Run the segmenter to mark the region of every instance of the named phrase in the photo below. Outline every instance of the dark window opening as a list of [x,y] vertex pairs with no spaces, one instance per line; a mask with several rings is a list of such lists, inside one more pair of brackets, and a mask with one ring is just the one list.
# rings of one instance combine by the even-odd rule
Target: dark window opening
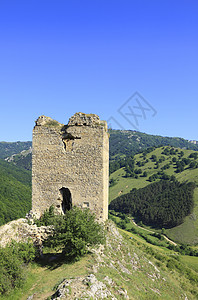
[[70,190],[67,188],[64,187],[60,189],[60,192],[62,196],[62,210],[65,215],[65,213],[66,211],[71,209],[72,207],[72,199]]

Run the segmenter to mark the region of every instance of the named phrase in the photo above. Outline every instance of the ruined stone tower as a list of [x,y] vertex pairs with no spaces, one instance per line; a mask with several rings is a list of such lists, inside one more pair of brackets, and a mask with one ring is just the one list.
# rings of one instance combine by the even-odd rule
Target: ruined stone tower
[[109,139],[107,131],[107,122],[101,121],[97,115],[93,114],[77,113],[69,119],[68,125],[63,125],[48,117],[40,116],[37,120],[33,132],[32,174],[32,209],[34,214],[38,217],[48,208],[53,204],[59,212],[64,214],[66,210],[68,210],[74,205],[83,208],[89,208],[94,211],[99,222],[104,221],[108,218],[108,189],[109,155]]

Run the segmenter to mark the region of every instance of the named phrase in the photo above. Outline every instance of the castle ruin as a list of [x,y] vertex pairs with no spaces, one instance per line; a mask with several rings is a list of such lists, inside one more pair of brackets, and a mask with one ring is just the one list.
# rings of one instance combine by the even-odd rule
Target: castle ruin
[[46,116],[40,116],[37,120],[33,132],[32,174],[32,209],[35,216],[38,217],[53,204],[58,212],[63,214],[73,206],[77,206],[81,208],[88,208],[96,214],[96,217],[99,222],[105,221],[108,217],[108,188],[109,182],[108,178],[109,174],[109,138],[107,130],[107,122],[101,121],[97,115],[93,114],[77,113],[70,118],[68,124],[64,125]]

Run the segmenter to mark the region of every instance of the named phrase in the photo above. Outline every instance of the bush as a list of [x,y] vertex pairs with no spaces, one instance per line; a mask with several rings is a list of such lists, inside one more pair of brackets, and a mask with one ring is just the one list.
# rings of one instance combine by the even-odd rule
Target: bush
[[34,219],[34,223],[39,227],[42,226],[46,226],[53,225],[55,223],[56,217],[55,213],[54,212],[55,209],[53,205],[49,207],[49,209],[44,212],[42,216],[38,219]]
[[88,252],[88,247],[103,243],[105,239],[104,235],[104,231],[102,225],[95,221],[95,217],[88,209],[84,210],[75,207],[70,210],[66,212],[64,216],[61,215],[56,217],[54,227],[54,231],[53,235],[49,237],[44,244],[53,248],[59,251],[62,250],[62,252],[68,260],[78,260],[80,257]]
[[30,243],[23,243],[11,242],[13,243],[9,246],[4,247],[6,248],[0,248],[0,295],[3,294],[7,294],[13,289],[17,287],[21,287],[25,281],[24,270],[24,263],[26,263],[35,258],[35,250],[32,244]]
[[28,263],[34,260],[36,256],[36,250],[32,242],[24,243],[18,243],[14,241],[13,240],[10,246],[12,250],[12,255],[16,256],[17,257],[23,261],[24,263]]

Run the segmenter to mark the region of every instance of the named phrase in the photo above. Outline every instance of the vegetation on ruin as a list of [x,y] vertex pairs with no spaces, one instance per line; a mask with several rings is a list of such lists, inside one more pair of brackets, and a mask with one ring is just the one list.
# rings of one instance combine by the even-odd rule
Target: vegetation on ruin
[[49,127],[62,127],[63,125],[64,124],[60,124],[58,121],[54,120],[51,120],[47,121],[44,125],[44,126]]

